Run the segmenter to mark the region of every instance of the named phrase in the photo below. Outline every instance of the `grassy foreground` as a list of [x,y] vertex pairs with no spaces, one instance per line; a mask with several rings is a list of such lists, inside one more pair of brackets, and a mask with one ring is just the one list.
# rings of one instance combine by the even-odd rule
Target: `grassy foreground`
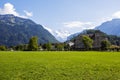
[[120,52],[0,52],[0,80],[120,80]]

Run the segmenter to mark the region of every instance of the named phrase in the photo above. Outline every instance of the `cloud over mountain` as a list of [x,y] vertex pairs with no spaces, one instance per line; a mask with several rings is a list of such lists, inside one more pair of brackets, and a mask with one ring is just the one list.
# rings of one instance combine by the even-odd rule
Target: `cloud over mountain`
[[13,4],[9,3],[5,3],[3,7],[4,8],[0,8],[0,14],[3,15],[8,14],[12,14],[19,17],[25,18],[32,17],[33,16],[32,12],[27,12],[29,11],[25,10],[24,11],[25,14],[24,15],[20,15],[16,10]]
[[33,13],[31,12],[27,12],[29,11],[24,10],[24,14],[25,12],[26,16],[31,17],[33,16]]
[[92,27],[92,23],[90,22],[86,22],[76,21],[73,21],[69,22],[63,23],[65,27],[72,28],[83,28],[81,29],[87,28],[91,28]]
[[112,16],[114,17],[112,18],[120,18],[120,11],[115,12]]
[[45,26],[42,26],[47,30],[54,36],[55,36],[55,37],[58,41],[63,42],[67,40],[67,37],[71,35],[71,34],[69,31],[65,30],[53,30]]

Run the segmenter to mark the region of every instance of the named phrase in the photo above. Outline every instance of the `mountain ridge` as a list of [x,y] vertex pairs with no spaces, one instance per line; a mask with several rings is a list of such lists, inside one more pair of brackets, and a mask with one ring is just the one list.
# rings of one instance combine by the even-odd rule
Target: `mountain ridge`
[[38,37],[38,41],[39,45],[41,42],[41,44],[50,42],[52,43],[56,43],[58,42],[54,36],[48,31],[44,28],[43,27],[42,25],[38,24],[37,24],[31,20],[30,19],[26,19],[22,18],[9,14],[5,15],[0,15],[0,39],[1,37],[0,41],[0,45],[13,46],[21,44],[27,44],[29,40],[32,36],[36,36]]
[[[95,27],[93,30],[99,30],[109,35],[113,35],[120,36],[120,30],[119,32],[120,28],[120,19],[118,17],[117,19],[113,19],[109,21],[104,22],[100,25]],[[82,32],[76,33],[69,36],[68,35],[68,40],[69,40],[74,37],[75,37],[80,34],[84,32],[85,31],[87,30],[83,30]]]
[[99,26],[98,26],[94,29],[100,30],[110,35],[115,35],[120,36],[120,30],[119,32],[120,28],[120,19],[112,19],[111,21],[107,21],[103,23]]

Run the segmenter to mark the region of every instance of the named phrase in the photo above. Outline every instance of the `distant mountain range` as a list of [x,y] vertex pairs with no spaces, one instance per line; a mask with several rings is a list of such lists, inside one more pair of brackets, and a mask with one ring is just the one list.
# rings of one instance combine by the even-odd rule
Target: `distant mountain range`
[[[120,19],[111,19],[113,20],[102,23],[100,26],[95,27],[94,30],[99,30],[109,35],[113,35],[120,36]],[[84,33],[86,30],[83,31],[78,33],[73,34],[67,37],[69,38],[66,39],[70,40],[70,39],[75,37],[82,33]]]
[[79,35],[81,32],[77,32],[79,33],[72,34],[66,38],[68,39],[66,40],[70,40],[75,37]]
[[69,31],[61,30],[53,30],[45,26],[43,27],[50,32],[58,41],[63,42],[67,40],[67,38],[70,34],[70,32]]
[[26,19],[18,17],[17,17],[13,15],[7,14],[9,15],[0,15],[0,45],[13,46],[21,44],[25,44],[29,42],[29,39],[33,36],[37,36],[38,38],[39,45],[41,43],[43,43],[41,44],[50,42],[53,43],[57,43],[58,41],[56,39],[48,30],[44,29],[42,25],[37,24],[31,20],[30,19]]
[[100,30],[105,33],[109,34],[110,35],[115,35],[120,36],[120,19],[113,19],[113,20],[102,23],[101,25],[96,27],[95,29]]
[[[66,35],[67,37],[68,35],[67,40],[71,40],[70,39],[75,37],[82,33],[83,33],[87,30],[70,35],[70,33],[65,31],[50,31],[42,26],[42,25],[37,24],[31,20],[30,19],[26,19],[14,16],[15,15],[8,14],[6,15],[0,15],[0,45],[12,46],[22,44],[27,44],[29,40],[32,36],[37,36],[38,38],[39,45],[41,42],[41,44],[49,42],[53,43],[57,43],[58,41],[59,39],[59,41],[64,42],[66,39]],[[109,35],[115,35],[120,36],[120,19],[113,19],[113,20],[102,23],[100,26],[95,27],[95,30],[99,30]],[[57,37],[58,40],[56,40]],[[63,34],[65,35],[60,35]],[[69,35],[71,36],[68,36]]]

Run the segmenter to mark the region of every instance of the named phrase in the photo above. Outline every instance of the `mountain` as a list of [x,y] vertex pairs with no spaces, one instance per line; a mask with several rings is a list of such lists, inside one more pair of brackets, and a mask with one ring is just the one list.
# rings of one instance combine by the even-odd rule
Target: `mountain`
[[120,19],[113,19],[113,20],[105,22],[99,26],[98,25],[95,29],[103,31],[103,32],[108,34],[111,35],[115,35],[120,36]]
[[86,30],[79,34],[75,37],[74,37],[68,41],[70,41],[73,42],[75,47],[77,48],[81,46],[82,47],[84,46],[80,43],[83,42],[81,40],[83,35],[87,35],[88,36],[92,39],[93,39],[93,47],[100,47],[101,45],[101,41],[103,40],[107,40],[105,39],[109,40],[112,45],[115,45],[120,46],[120,37],[113,35],[108,35],[105,33],[99,30],[94,30],[90,29],[92,30]]
[[77,33],[71,34],[71,35],[67,37],[67,39],[68,41],[77,36],[81,33],[79,32]]
[[98,30],[87,30],[81,33],[77,36],[71,39],[70,41],[74,43],[73,47],[76,51],[77,50],[85,48],[85,46],[83,42],[83,38],[82,40],[83,36],[84,35],[88,36],[93,40],[93,44],[92,44],[94,49],[99,49],[101,47],[101,43],[104,39],[105,41],[107,37],[106,34]]
[[70,34],[68,31],[58,30],[53,32],[55,33],[53,34],[56,38],[58,40],[61,42],[65,42],[67,39],[67,38]]
[[68,39],[67,38],[71,33],[69,31],[63,30],[53,30],[45,26],[42,26],[47,30],[60,42],[64,42]]
[[[102,23],[100,26],[95,27],[94,31],[95,30],[99,30],[109,35],[113,35],[120,36],[120,19],[111,19],[113,20]],[[84,30],[84,31],[70,35],[71,36],[68,36],[67,40],[69,40],[73,38],[82,33],[85,33],[83,32],[87,30]]]
[[[85,30],[81,31],[83,32],[78,32],[70,35],[67,37],[67,41],[71,40],[73,38],[78,36],[78,35],[86,33],[87,29]],[[90,28],[89,30],[91,30]]]
[[30,38],[33,36],[37,36],[38,38],[39,45],[41,42],[41,44],[49,42],[53,43],[57,43],[58,42],[54,36],[49,32],[47,31],[49,30],[44,29],[42,25],[37,24],[31,20],[30,19],[26,19],[14,16],[14,15],[9,14],[7,15],[0,15],[0,45],[13,46],[21,44],[26,44],[28,43]]

